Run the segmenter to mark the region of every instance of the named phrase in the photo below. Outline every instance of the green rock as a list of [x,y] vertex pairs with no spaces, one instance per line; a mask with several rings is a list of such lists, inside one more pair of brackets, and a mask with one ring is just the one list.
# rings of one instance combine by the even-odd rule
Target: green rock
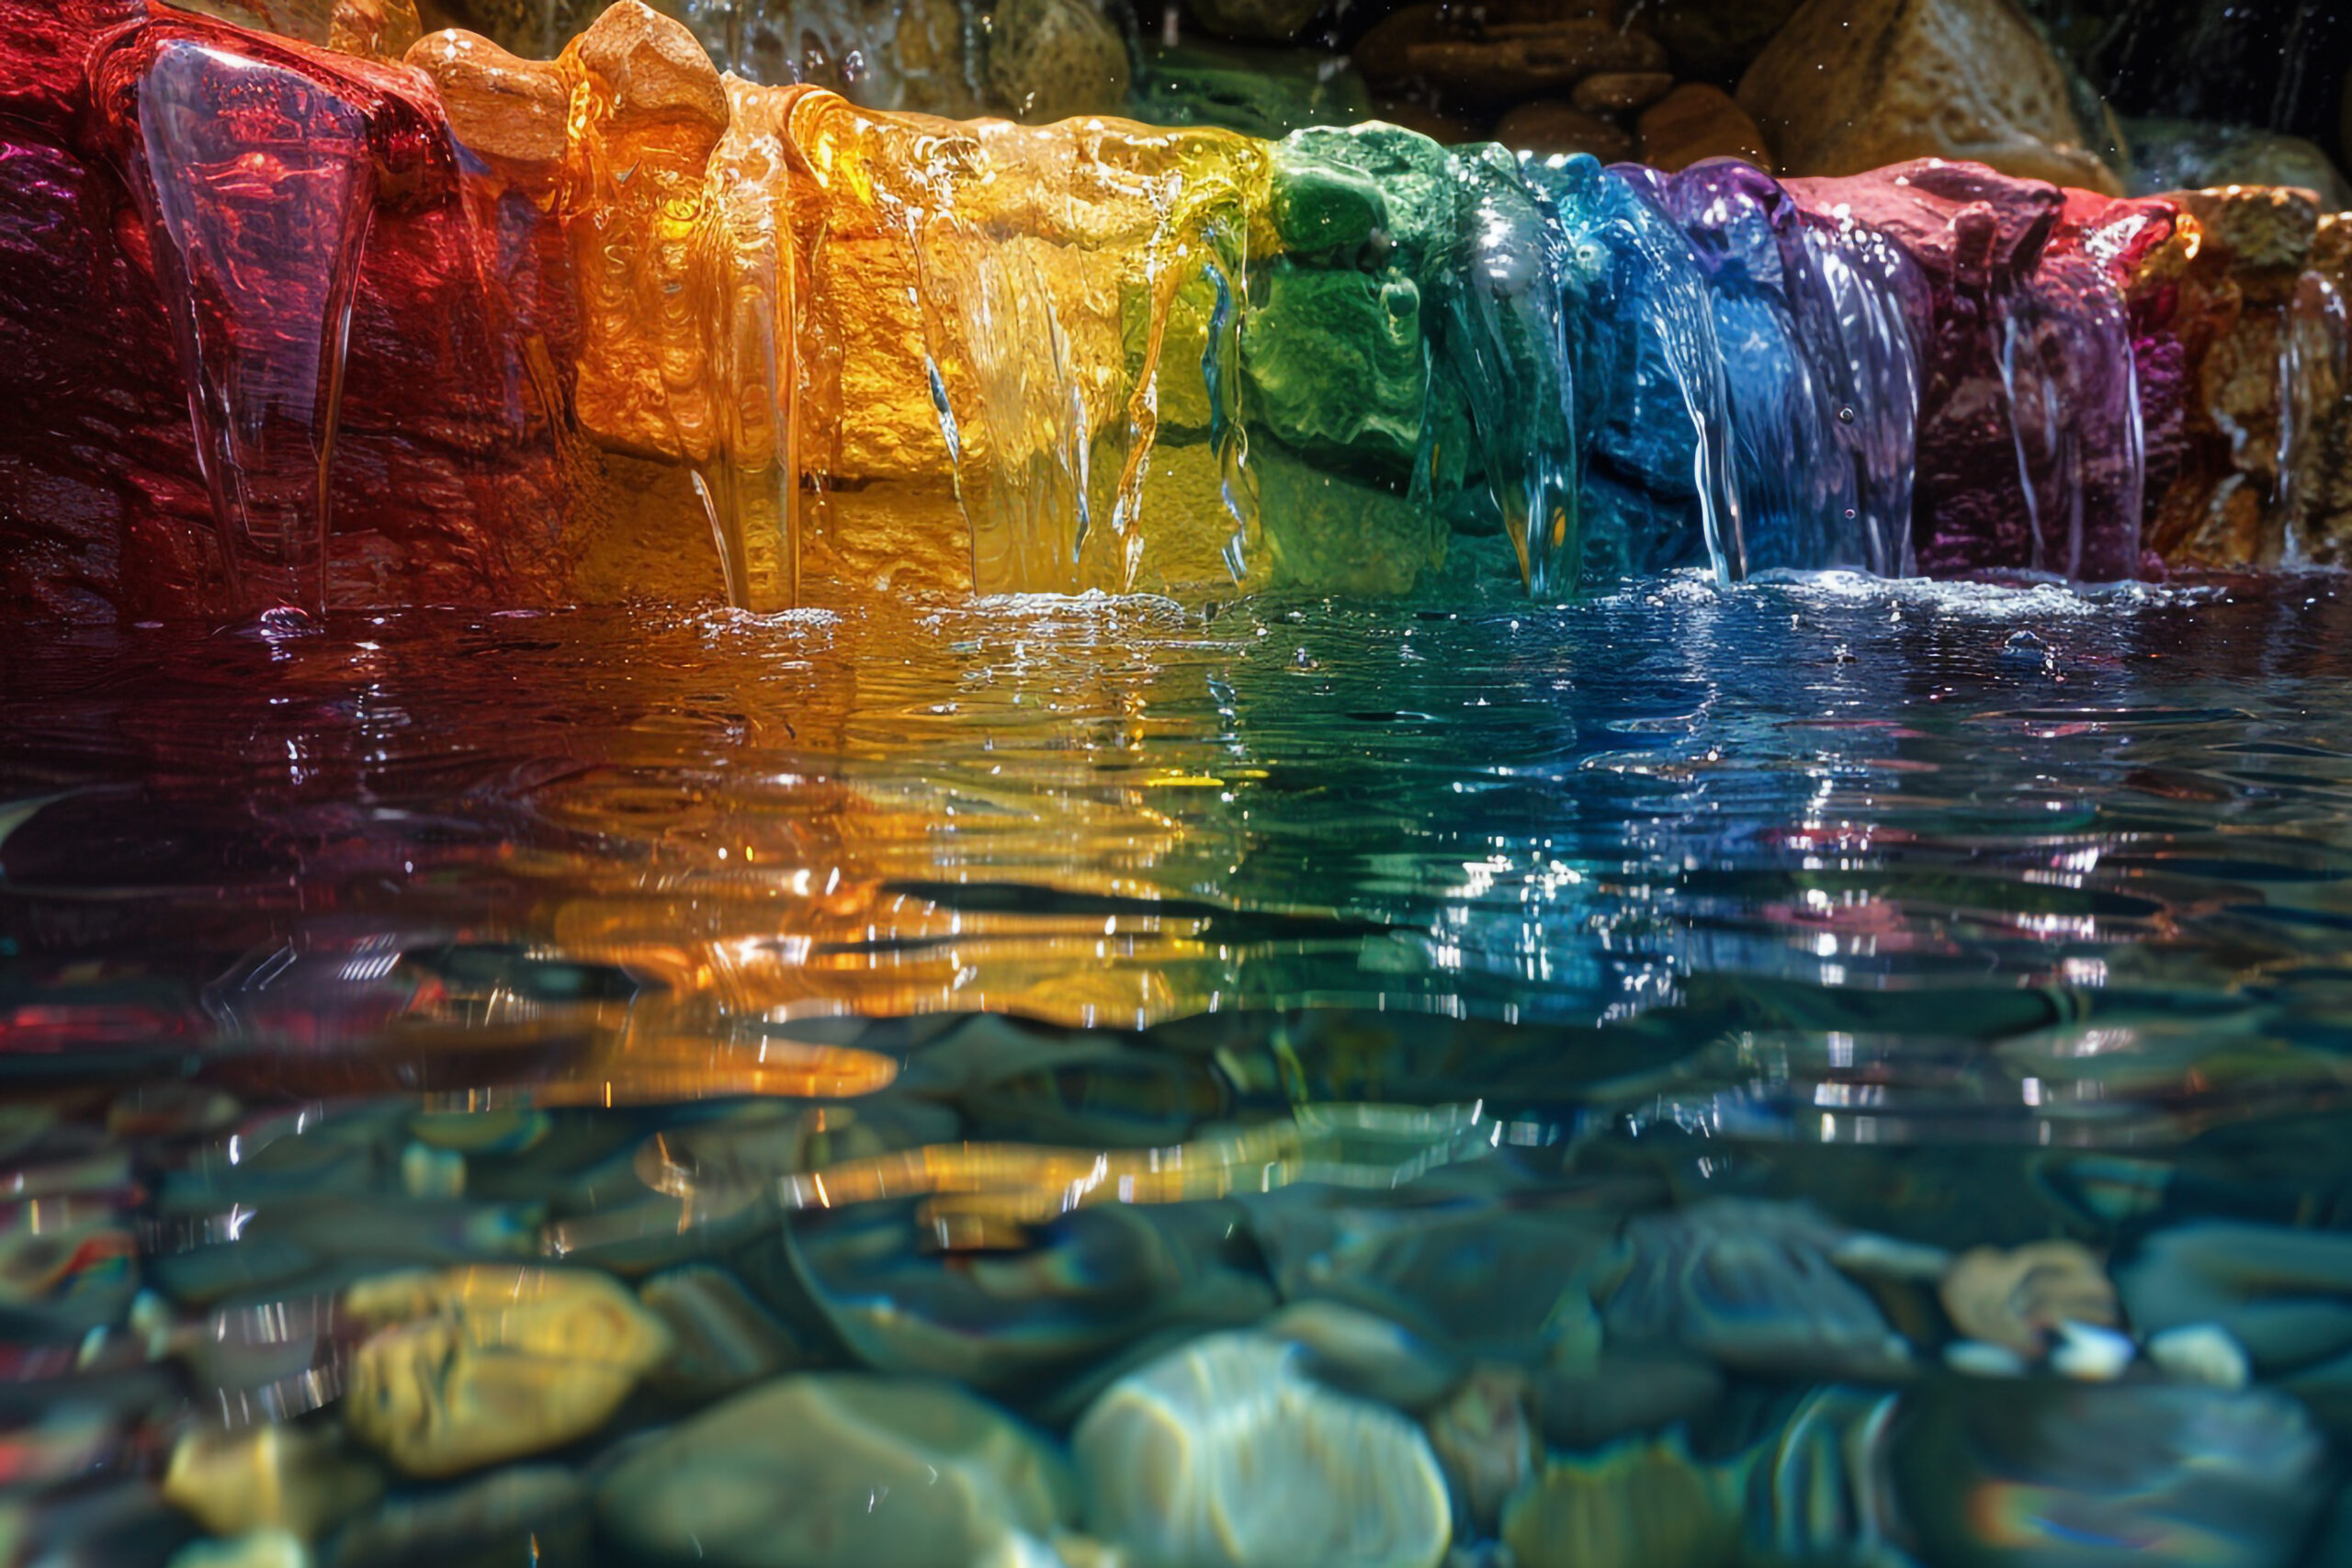
[[1129,116],[1149,124],[1223,127],[1272,141],[1305,126],[1353,124],[1373,113],[1369,92],[1352,69],[1325,70],[1330,61],[1311,51],[1191,43],[1151,50],[1131,92]]
[[1383,473],[1407,475],[1419,446],[1427,386],[1419,291],[1408,276],[1299,268],[1283,262],[1262,276],[1265,300],[1248,313],[1242,335],[1243,371],[1253,413],[1268,432],[1311,459],[1374,463]]
[[[1343,128],[1308,128],[1292,133],[1275,147],[1271,195],[1277,228],[1290,243],[1283,215],[1286,205],[1297,209],[1303,234],[1312,238],[1308,219],[1337,235],[1353,222],[1371,221],[1385,248],[1388,264],[1404,268],[1424,285],[1432,281],[1430,269],[1442,259],[1457,231],[1454,183],[1447,171],[1447,149],[1424,135],[1381,121]],[[1343,220],[1341,210],[1352,200],[1362,217]],[[1337,247],[1328,243],[1296,247],[1317,254]],[[1367,189],[1379,204],[1373,211],[1361,194]]]

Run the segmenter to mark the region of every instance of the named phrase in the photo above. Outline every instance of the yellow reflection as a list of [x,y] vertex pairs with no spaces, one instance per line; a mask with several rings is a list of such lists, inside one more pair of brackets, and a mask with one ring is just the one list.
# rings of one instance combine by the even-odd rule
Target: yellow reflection
[[962,1235],[997,1236],[989,1223],[1038,1224],[1072,1210],[1104,1203],[1171,1203],[1273,1190],[1301,1181],[1374,1190],[1402,1186],[1440,1167],[1483,1155],[1493,1146],[1498,1126],[1476,1106],[1302,1105],[1290,1120],[1221,1133],[1189,1143],[1158,1149],[1096,1151],[1011,1144],[941,1145],[837,1163],[779,1179],[779,1199],[788,1209],[830,1208],[897,1198],[923,1197],[922,1218],[954,1246]]

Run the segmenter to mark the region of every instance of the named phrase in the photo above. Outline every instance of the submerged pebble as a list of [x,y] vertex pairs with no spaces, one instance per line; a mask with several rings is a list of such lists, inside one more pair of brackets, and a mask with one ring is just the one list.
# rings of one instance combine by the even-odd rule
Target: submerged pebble
[[343,1306],[352,1319],[380,1326],[356,1349],[352,1361],[346,1415],[354,1433],[410,1475],[438,1477],[560,1446],[601,1427],[643,1375],[670,1353],[672,1339],[665,1325],[610,1277],[589,1270],[484,1267],[437,1273],[405,1273],[373,1280],[347,1292]]
[[1408,1420],[1383,1406],[1332,1393],[1302,1375],[1297,1348],[1254,1333],[1227,1333],[1196,1340],[1114,1383],[1083,1416],[1073,1436],[1091,1531],[1125,1548],[1141,1568],[1431,1568],[1442,1560],[1449,1541],[1451,1506],[1444,1477],[1427,1438]]
[[1064,1463],[1046,1441],[996,1409],[949,1384],[848,1373],[813,1373],[781,1379],[728,1399],[637,1448],[614,1466],[597,1489],[596,1509],[604,1532],[639,1561],[661,1563],[703,1562],[725,1568],[970,1568],[976,1563],[1018,1562],[1023,1540],[1040,1540],[1071,1518],[1076,1505]]

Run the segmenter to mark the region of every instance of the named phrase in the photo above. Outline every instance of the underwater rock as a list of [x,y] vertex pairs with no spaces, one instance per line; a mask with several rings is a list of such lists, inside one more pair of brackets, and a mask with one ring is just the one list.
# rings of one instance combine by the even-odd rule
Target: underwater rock
[[329,1527],[372,1505],[384,1492],[384,1477],[373,1464],[346,1451],[340,1431],[331,1427],[271,1423],[242,1430],[190,1432],[175,1444],[162,1485],[163,1495],[216,1536],[237,1536],[266,1529],[283,1531],[302,1541],[316,1541]]
[[2116,1271],[2122,1300],[2136,1328],[2152,1335],[2202,1324],[2217,1326],[2243,1347],[2257,1374],[2268,1380],[2291,1375],[2352,1386],[2352,1237],[2337,1233],[2212,1220],[2178,1226],[2151,1234]]
[[1529,1416],[1530,1381],[1527,1372],[1517,1368],[1490,1363],[1476,1368],[1450,1399],[1425,1417],[1424,1429],[1467,1517],[1486,1535],[1495,1532],[1503,1505],[1531,1475],[1544,1445],[1532,1430]]
[[1332,1568],[1437,1568],[1451,1536],[1446,1483],[1426,1438],[1406,1419],[1387,1409],[1329,1392],[1300,1374],[1295,1348],[1252,1334],[1224,1334],[1202,1338],[1121,1380],[1103,1393],[1079,1423],[1071,1439],[1086,1493],[1088,1529],[1128,1550],[1140,1568],[1283,1568],[1308,1561]]
[[[994,106],[1015,119],[1042,124],[1080,115],[1115,112],[1128,93],[1131,67],[1125,40],[1091,0],[999,0],[989,36],[987,69],[989,93]],[[947,114],[948,110],[930,107],[926,112]]]
[[[1033,1029],[997,1015],[982,1013],[907,1057],[901,1084],[910,1095],[949,1102],[961,1112],[966,1137],[1128,1148],[1170,1145],[1185,1142],[1199,1122],[1222,1119],[1230,1109],[1231,1094],[1208,1062],[1089,1036]],[[945,1141],[953,1133],[916,1142]]]
[[603,1532],[638,1560],[660,1562],[705,1562],[725,1568],[966,1568],[1006,1550],[1016,1535],[1042,1538],[1071,1516],[1076,1504],[1063,1462],[1045,1441],[983,1403],[951,1386],[845,1373],[792,1376],[732,1397],[632,1450],[609,1470],[596,1491],[596,1510]]
[[265,1529],[228,1540],[193,1541],[172,1555],[166,1568],[311,1568],[312,1556],[301,1540],[285,1529]]
[[1692,1460],[1679,1436],[1655,1441],[1629,1441],[1589,1457],[1553,1461],[1509,1502],[1502,1515],[1501,1534],[1520,1568],[1727,1568],[1736,1559],[1740,1533],[1740,1495],[1737,1471]]
[[1620,127],[1588,111],[1554,99],[1539,99],[1517,106],[1503,115],[1492,131],[1493,140],[1508,147],[1542,155],[1586,153],[1604,163],[1620,162],[1633,155],[1634,141]]
[[1461,1361],[1384,1318],[1332,1302],[1307,1301],[1290,1305],[1257,1325],[1257,1333],[1298,1346],[1302,1353],[1296,1364],[1302,1372],[1343,1393],[1383,1402],[1408,1412],[1422,1410],[1442,1399],[1460,1382],[1466,1370]]
[[1855,1235],[1807,1206],[1721,1198],[1668,1213],[1638,1215],[1624,1227],[1633,1263],[1623,1280],[1600,1305],[1611,1346],[1666,1345],[1704,1354],[1744,1371],[1770,1377],[1904,1378],[1916,1371],[1909,1346],[1890,1325],[1870,1294],[1834,1261]]
[[1757,123],[1727,93],[1706,84],[1685,83],[1643,110],[1638,120],[1638,157],[1644,164],[1674,173],[1708,158],[1734,158],[1751,164],[1769,175],[1775,170],[1774,159]]
[[780,1310],[808,1301],[861,1360],[878,1371],[948,1376],[986,1391],[1035,1397],[1050,1391],[1054,1380],[1156,1332],[1182,1325],[1228,1326],[1261,1319],[1277,1305],[1272,1289],[1251,1270],[1232,1236],[1237,1211],[1222,1203],[1082,1208],[1037,1229],[1025,1247],[963,1255],[937,1249],[938,1224],[921,1224],[906,1203],[880,1202],[794,1214],[784,1227],[790,1280],[761,1290]]
[[608,1276],[587,1270],[479,1267],[448,1272],[392,1274],[352,1288],[343,1301],[348,1316],[376,1330],[353,1354],[345,1414],[353,1432],[409,1475],[439,1477],[563,1445],[600,1428],[636,1385],[672,1348],[667,1326]]
[[688,1400],[702,1403],[801,1366],[808,1354],[793,1332],[769,1314],[731,1273],[707,1265],[692,1265],[654,1275],[639,1286],[639,1299],[669,1325],[673,1347],[670,1355],[649,1376],[649,1381]]
[[[1452,1353],[1506,1360],[1540,1361],[1563,1334],[1582,1333],[1590,1317],[1563,1309],[1572,1292],[1580,1300],[1615,1278],[1625,1266],[1612,1214],[1601,1210],[1510,1208],[1474,1201],[1387,1208],[1338,1202],[1331,1194],[1301,1189],[1247,1201],[1250,1226],[1287,1302],[1334,1301],[1385,1319]],[[1495,1288],[1501,1279],[1515,1281],[1510,1291]]]
[[2004,1347],[2030,1359],[2040,1356],[2063,1322],[2110,1327],[2119,1320],[2115,1292],[2097,1258],[2076,1242],[2055,1241],[2032,1244],[2007,1251],[1988,1247],[1973,1248],[1955,1260],[1939,1286],[1939,1297],[1955,1329],[1965,1337]]
[[323,1568],[500,1568],[503,1564],[539,1562],[553,1568],[576,1568],[593,1562],[589,1538],[593,1519],[591,1489],[576,1472],[559,1465],[510,1466],[460,1486],[397,1499],[345,1526],[319,1557]]
[[1713,1408],[1724,1392],[1725,1375],[1713,1360],[1668,1349],[1645,1353],[1603,1349],[1590,1360],[1544,1367],[1534,1378],[1532,1398],[1543,1437],[1554,1449],[1595,1450],[1632,1433],[1659,1431],[1681,1423],[1696,1423]]
[[1902,1403],[1886,1462],[1905,1517],[1939,1564],[1966,1568],[2012,1563],[2049,1568],[2122,1562],[2273,1568],[2294,1560],[2324,1495],[2325,1447],[2319,1432],[2293,1399],[2265,1390],[2235,1392],[2188,1384],[2139,1382],[2106,1383],[1942,1379]]
[[1974,161],[2016,176],[2122,195],[2122,182],[2086,149],[2088,140],[2071,106],[2065,70],[2011,0],[1807,0],[1740,79],[1737,101],[1759,124],[1782,169],[1804,176],[1847,175],[1925,156]]

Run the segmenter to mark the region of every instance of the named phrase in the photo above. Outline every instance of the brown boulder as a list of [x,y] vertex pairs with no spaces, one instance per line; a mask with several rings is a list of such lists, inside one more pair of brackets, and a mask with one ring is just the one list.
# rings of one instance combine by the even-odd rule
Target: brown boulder
[[1612,73],[1592,74],[1576,85],[1571,96],[1572,106],[1587,114],[1603,116],[1633,112],[1647,107],[1671,92],[1676,85],[1671,73],[1664,72]]
[[1494,130],[1493,140],[1511,149],[1543,154],[1587,152],[1604,163],[1622,162],[1633,156],[1633,138],[1616,125],[1555,100],[1544,99],[1521,105],[1504,115]]
[[1204,28],[1222,37],[1244,40],[1286,42],[1295,38],[1321,7],[1322,0],[1190,0],[1189,8],[1194,19]]
[[1532,98],[1564,94],[1586,77],[1601,73],[1657,72],[1666,65],[1665,51],[1647,34],[1623,30],[1596,17],[1551,21],[1487,23],[1464,31],[1435,5],[1406,6],[1374,28],[1356,47],[1353,61],[1373,87],[1389,93],[1418,85],[1436,90],[1449,105],[1455,102],[1498,107]]
[[1657,0],[1642,13],[1645,23],[1664,42],[1678,76],[1730,85],[1770,42],[1803,0]]
[[1776,172],[1774,158],[1758,125],[1729,95],[1710,85],[1686,82],[1642,113],[1637,123],[1641,162],[1672,173],[1707,158],[1728,157],[1747,162],[1769,174]]
[[1737,101],[1758,121],[1785,170],[1803,175],[1842,175],[1923,157],[1977,161],[2008,175],[2121,195],[2118,176],[2086,148],[2087,137],[2071,107],[2065,71],[2012,0],[1807,0],[1744,74]]

